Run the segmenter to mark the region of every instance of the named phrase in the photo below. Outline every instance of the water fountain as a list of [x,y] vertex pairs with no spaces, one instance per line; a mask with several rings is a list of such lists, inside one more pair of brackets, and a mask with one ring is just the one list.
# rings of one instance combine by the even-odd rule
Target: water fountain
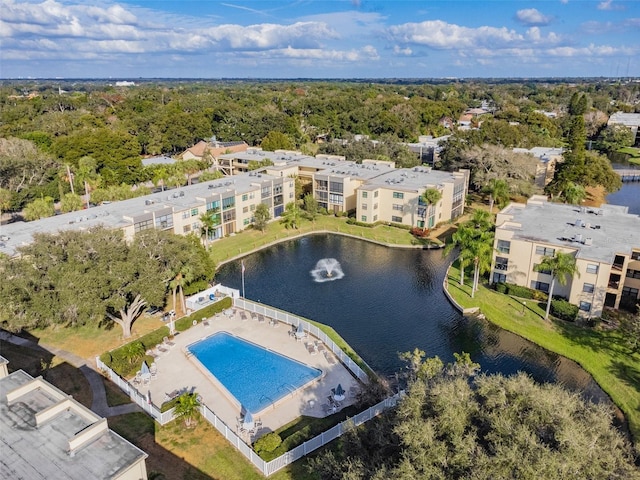
[[333,258],[324,258],[318,261],[314,269],[310,272],[315,282],[321,283],[324,282],[337,280],[344,277],[344,273],[339,262]]

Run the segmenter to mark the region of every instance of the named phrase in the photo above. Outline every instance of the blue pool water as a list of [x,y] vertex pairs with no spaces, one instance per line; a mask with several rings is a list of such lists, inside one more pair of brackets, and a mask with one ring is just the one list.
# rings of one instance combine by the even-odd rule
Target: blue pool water
[[236,399],[248,412],[257,413],[292,392],[320,376],[323,371],[305,365],[299,362],[224,332],[220,332],[187,347],[201,363]]

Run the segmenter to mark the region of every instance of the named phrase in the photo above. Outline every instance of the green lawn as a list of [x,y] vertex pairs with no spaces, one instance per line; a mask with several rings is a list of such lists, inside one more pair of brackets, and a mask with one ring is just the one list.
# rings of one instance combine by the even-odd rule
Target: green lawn
[[[327,231],[352,235],[356,237],[393,245],[409,245],[418,244],[417,240],[412,236],[408,230],[384,225],[377,225],[371,228],[346,224],[346,217],[336,217],[332,215],[319,215],[314,222],[303,220],[299,229],[286,229],[279,221],[271,222],[263,233],[258,230],[248,229],[217,241],[211,245],[210,252],[213,259],[218,265],[231,259],[248,254],[267,245],[316,231]],[[439,243],[437,239],[433,241]]]
[[478,307],[488,320],[506,330],[510,331],[543,347],[577,362],[588,372],[624,413],[638,450],[640,450],[640,354],[631,354],[622,341],[619,333],[613,330],[591,329],[560,321],[544,321],[544,305],[532,300],[526,300],[526,308],[522,301],[489,289],[487,285],[481,285],[474,298],[470,298],[471,284],[459,285],[459,270],[454,266],[450,270],[448,279],[449,291],[458,303],[465,308]]

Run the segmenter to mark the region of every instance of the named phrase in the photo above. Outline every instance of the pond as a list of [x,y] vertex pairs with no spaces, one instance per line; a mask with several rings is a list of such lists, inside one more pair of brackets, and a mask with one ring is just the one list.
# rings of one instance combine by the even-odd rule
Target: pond
[[[246,297],[331,326],[345,339],[376,372],[391,378],[405,366],[397,354],[417,348],[424,350],[428,356],[438,356],[445,362],[453,361],[455,352],[468,352],[473,360],[481,365],[483,372],[510,374],[523,370],[540,382],[558,382],[573,390],[583,392],[585,397],[600,400],[607,398],[590,376],[574,362],[545,350],[484,320],[465,318],[454,309],[442,292],[442,284],[450,258],[444,258],[440,250],[430,251],[388,248],[360,240],[334,235],[320,234],[285,242],[265,249],[244,259]],[[224,264],[216,275],[216,281],[233,288],[241,289],[241,267],[239,261]],[[331,277],[327,279],[326,266],[317,264],[322,259],[336,259]]]

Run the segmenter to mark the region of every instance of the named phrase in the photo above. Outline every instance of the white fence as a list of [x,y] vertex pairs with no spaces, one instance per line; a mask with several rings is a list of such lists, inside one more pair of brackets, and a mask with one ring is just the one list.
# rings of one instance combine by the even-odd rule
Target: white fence
[[[405,395],[403,390],[396,394],[346,420],[267,463],[257,453],[211,410],[205,404],[201,405],[201,414],[210,423],[265,476],[270,475],[334,440],[351,429],[364,423],[379,415],[387,409],[395,406],[400,398]],[[234,298],[234,306],[272,318],[293,326],[301,323],[306,331],[320,339],[358,379],[364,382],[368,382],[368,375],[329,338],[322,330],[301,318],[267,306],[240,298]],[[175,418],[173,409],[163,412],[151,402],[147,396],[140,392],[131,384],[117,374],[96,357],[97,368],[101,371],[147,413],[163,426]]]
[[318,327],[301,318],[283,311],[241,298],[233,298],[234,306],[255,313],[264,315],[290,325],[295,326],[302,324],[305,331],[321,340],[352,373],[357,378],[364,383],[368,383],[368,375],[337,345]]

